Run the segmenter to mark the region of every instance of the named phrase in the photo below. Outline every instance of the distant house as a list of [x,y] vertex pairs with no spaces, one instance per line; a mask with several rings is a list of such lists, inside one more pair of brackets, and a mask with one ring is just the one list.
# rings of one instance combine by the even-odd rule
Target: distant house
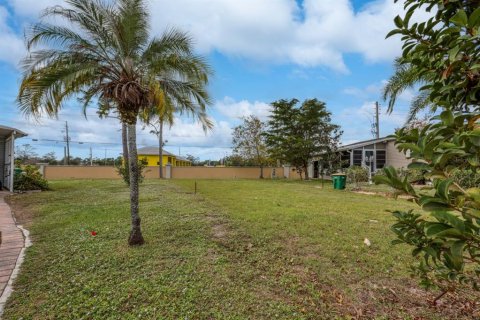
[[339,149],[342,155],[342,160],[346,163],[346,167],[353,166],[361,166],[370,167],[373,172],[386,166],[391,166],[395,168],[400,168],[407,167],[411,160],[407,158],[407,156],[396,148],[394,143],[395,139],[391,137],[383,137],[383,138],[367,140],[341,146]]
[[0,191],[4,188],[8,189],[9,191],[13,191],[14,162],[15,139],[27,136],[27,134],[17,129],[5,126],[0,126]]
[[[138,158],[140,160],[145,160],[148,166],[159,166],[159,147],[144,147],[137,150]],[[173,166],[180,166],[178,167],[191,166],[192,162],[185,158],[178,155],[175,155],[163,149],[163,166],[169,164]]]

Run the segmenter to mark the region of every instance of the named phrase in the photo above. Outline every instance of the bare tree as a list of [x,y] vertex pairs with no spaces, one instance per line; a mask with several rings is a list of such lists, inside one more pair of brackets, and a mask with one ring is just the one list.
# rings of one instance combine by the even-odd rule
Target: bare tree
[[235,128],[233,134],[234,153],[247,160],[252,160],[255,164],[260,166],[260,178],[264,179],[263,168],[268,158],[267,148],[264,135],[266,126],[257,116],[252,115],[249,117],[243,117],[243,123]]

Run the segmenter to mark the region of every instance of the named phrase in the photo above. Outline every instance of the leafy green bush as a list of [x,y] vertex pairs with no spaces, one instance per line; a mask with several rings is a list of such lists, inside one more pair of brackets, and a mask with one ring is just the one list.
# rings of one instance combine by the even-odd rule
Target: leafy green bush
[[[417,169],[403,168],[400,168],[396,169],[396,174],[397,174],[399,178],[403,179],[406,177],[408,182],[410,183],[417,184],[425,184],[425,180],[424,171]],[[380,170],[375,173],[375,176],[385,176],[385,172],[382,170]]]
[[399,168],[401,169],[397,169],[397,174],[398,172],[399,177],[404,178],[406,177],[408,182],[416,184],[425,184],[425,180],[424,171],[417,169],[403,168]]
[[359,166],[352,166],[346,169],[346,171],[347,183],[352,184],[353,184],[358,187],[359,183],[364,182],[368,182],[369,180],[369,172],[367,168]]
[[[130,181],[129,170],[128,165],[126,165],[122,164],[121,166],[117,167],[117,172],[128,186],[130,185]],[[144,179],[144,170],[148,163],[145,158],[140,160],[138,160],[138,168],[139,172],[138,183],[142,183]]]
[[[396,243],[406,243],[413,247],[412,254],[419,260],[414,272],[421,277],[423,285],[440,287],[443,292],[433,301],[435,302],[446,293],[468,285],[480,291],[480,190],[478,186],[464,188],[451,177],[457,170],[475,172],[480,172],[480,78],[479,74],[480,58],[478,54],[478,31],[480,27],[480,7],[476,1],[402,0],[406,14],[394,18],[395,28],[386,36],[401,35],[403,53],[399,61],[400,67],[408,67],[414,72],[407,77],[423,85],[419,90],[425,100],[439,115],[430,119],[424,128],[402,129],[396,132],[396,145],[399,150],[409,155],[414,161],[408,167],[425,171],[426,178],[433,179],[435,194],[414,189],[408,181],[399,177],[393,168],[385,168],[385,176],[376,176],[376,182],[387,184],[411,196],[423,211],[419,213],[394,211],[397,223],[391,226],[397,237]],[[418,11],[436,11],[428,20],[414,22],[410,18]]]
[[[405,243],[414,247],[412,254],[420,259],[418,265],[413,269],[415,274],[421,277],[421,284],[427,287],[439,287],[445,292],[452,291],[466,284],[470,284],[475,290],[480,290],[480,226],[480,190],[479,186],[463,187],[452,178],[452,176],[469,175],[480,170],[480,115],[457,113],[445,110],[421,131],[417,130],[407,131],[403,129],[396,132],[396,143],[400,151],[409,151],[414,161],[408,167],[426,172],[425,176],[434,182],[435,194],[415,189],[406,177],[400,177],[393,167],[384,168],[384,175],[379,175],[374,178],[376,183],[386,184],[410,196],[427,214],[397,211],[392,212],[398,221],[392,227],[398,238],[394,243]],[[460,167],[451,165],[453,159]]]
[[480,186],[480,172],[474,172],[471,170],[454,170],[451,174],[451,178],[463,188],[479,188]]
[[16,173],[14,177],[14,190],[19,191],[42,190],[49,190],[48,182],[43,177],[35,166],[29,165],[23,168],[24,171],[20,173]]

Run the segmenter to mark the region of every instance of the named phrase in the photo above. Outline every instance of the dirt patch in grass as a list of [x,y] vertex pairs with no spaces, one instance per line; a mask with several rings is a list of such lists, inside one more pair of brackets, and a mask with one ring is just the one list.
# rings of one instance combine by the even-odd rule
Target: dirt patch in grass
[[[393,193],[387,192],[376,192],[370,191],[356,190],[352,190],[353,193],[368,195],[376,195],[383,196],[389,198],[395,198],[395,196]],[[413,199],[413,197],[408,195],[397,195],[396,197],[399,199],[404,199],[409,200]]]
[[29,203],[22,202],[17,194],[12,194],[14,195],[9,195],[5,197],[5,201],[11,208],[13,214],[18,224],[22,225],[28,228],[32,221],[35,215],[33,210],[30,208],[31,204]]

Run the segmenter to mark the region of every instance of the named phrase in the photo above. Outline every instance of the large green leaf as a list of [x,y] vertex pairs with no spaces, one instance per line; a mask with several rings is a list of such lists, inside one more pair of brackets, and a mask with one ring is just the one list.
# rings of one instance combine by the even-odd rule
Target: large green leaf
[[426,224],[425,233],[428,237],[432,237],[439,233],[449,229],[452,229],[452,227],[446,224],[440,223],[432,223],[434,222]]
[[423,162],[413,162],[408,165],[409,170],[410,169],[423,170],[427,171],[431,170],[431,166],[427,163]]
[[457,241],[455,241],[452,245],[450,249],[450,253],[451,257],[454,267],[457,271],[460,271],[463,267],[463,250],[465,245],[465,241],[461,240]]
[[478,26],[480,23],[480,7],[479,7],[472,13],[471,13],[469,18],[468,19],[468,24],[470,28],[472,28]]
[[442,223],[445,223],[462,232],[466,231],[465,230],[465,222],[457,216],[451,212],[445,211],[436,211],[431,213],[431,217],[432,216]]
[[448,126],[453,124],[454,122],[454,118],[453,113],[449,110],[444,110],[440,115],[441,120]]
[[437,196],[438,196],[444,200],[447,201],[449,200],[449,189],[453,182],[453,179],[445,179],[447,180],[442,180],[437,184],[436,188],[437,192],[436,191]]

